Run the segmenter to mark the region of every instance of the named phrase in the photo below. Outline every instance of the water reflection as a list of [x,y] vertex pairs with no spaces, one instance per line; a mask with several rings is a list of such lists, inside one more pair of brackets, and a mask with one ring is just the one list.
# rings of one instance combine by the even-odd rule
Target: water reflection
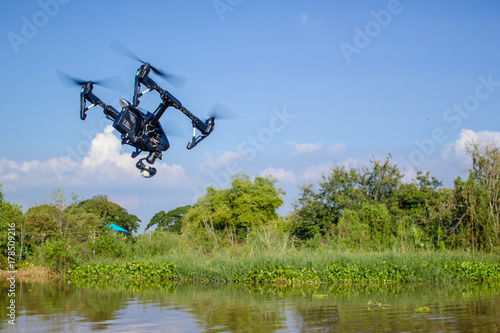
[[[12,327],[3,319],[0,328],[20,332],[91,332],[95,331],[116,332],[315,332],[470,332],[498,332],[500,328],[500,285],[407,284],[403,285],[371,285],[365,286],[317,285],[274,286],[235,284],[203,284],[167,283],[152,285],[143,285],[132,282],[128,284],[118,281],[114,284],[77,286],[64,283],[20,283],[16,285],[16,326]],[[4,280],[0,285],[4,296],[0,300],[0,315],[7,319],[7,284]]]

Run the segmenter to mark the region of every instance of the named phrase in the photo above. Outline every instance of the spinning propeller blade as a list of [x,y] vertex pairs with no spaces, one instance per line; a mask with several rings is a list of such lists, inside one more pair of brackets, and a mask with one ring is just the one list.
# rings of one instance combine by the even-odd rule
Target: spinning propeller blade
[[81,86],[86,85],[89,81],[96,85],[102,86],[107,88],[124,92],[126,91],[125,85],[121,79],[117,77],[107,78],[100,80],[95,81],[89,80],[84,80],[69,75],[69,74],[56,70],[56,73],[59,79],[66,87]]
[[[176,88],[180,88],[184,86],[186,82],[186,78],[170,73],[166,72],[155,67],[151,66],[151,70],[158,75],[164,78],[169,82]],[[144,61],[122,44],[117,41],[118,40],[113,40],[111,44],[112,50],[128,58],[139,62],[145,64],[146,62]]]
[[215,103],[215,104],[209,114],[208,113],[209,117],[213,118],[217,120],[236,119],[240,118],[240,116],[235,112],[226,106],[220,103]]

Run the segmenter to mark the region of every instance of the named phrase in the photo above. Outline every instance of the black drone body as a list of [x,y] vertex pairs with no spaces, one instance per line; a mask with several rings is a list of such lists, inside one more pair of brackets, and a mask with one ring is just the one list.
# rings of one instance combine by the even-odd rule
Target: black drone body
[[[149,75],[151,70],[158,74],[162,74],[148,63],[144,62],[137,72],[135,78],[134,94],[132,103],[124,99],[120,99],[121,112],[104,102],[93,93],[94,82],[90,81],[82,82],[74,81],[82,86],[80,97],[80,118],[85,121],[87,111],[94,106],[101,106],[106,117],[113,121],[113,127],[121,133],[122,145],[126,144],[136,148],[131,157],[135,158],[142,152],[149,152],[148,156],[139,160],[136,165],[144,177],[148,178],[156,175],[156,169],[150,166],[158,159],[162,159],[162,153],[169,149],[170,145],[166,135],[159,121],[167,108],[172,107],[179,110],[192,121],[193,129],[193,138],[187,145],[187,149],[192,149],[213,131],[215,123],[214,116],[203,122],[182,105],[173,95],[159,86]],[[139,108],[140,97],[151,91],[155,91],[161,96],[161,102],[153,113]],[[196,129],[201,133],[196,137]],[[144,86],[145,90],[141,92]]]

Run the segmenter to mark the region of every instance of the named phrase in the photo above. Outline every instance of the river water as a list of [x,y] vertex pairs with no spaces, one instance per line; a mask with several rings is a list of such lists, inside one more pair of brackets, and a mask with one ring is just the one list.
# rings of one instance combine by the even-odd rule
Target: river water
[[[0,284],[2,289],[0,330],[8,332],[225,332],[467,332],[500,332],[500,285],[472,284],[404,284],[359,286],[319,285],[272,286],[268,285],[169,283],[143,286],[139,283],[125,284],[120,280],[111,284],[78,286],[60,282],[30,283],[16,283],[14,297],[8,297],[9,285],[4,280]],[[8,322],[9,306],[11,298],[15,300],[15,321]]]

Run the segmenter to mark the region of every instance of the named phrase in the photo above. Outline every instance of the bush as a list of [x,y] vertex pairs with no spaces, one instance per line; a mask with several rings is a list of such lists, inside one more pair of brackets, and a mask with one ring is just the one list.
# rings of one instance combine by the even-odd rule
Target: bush
[[117,234],[113,231],[107,230],[93,240],[89,241],[89,247],[92,253],[96,255],[106,257],[113,258],[117,258],[122,257],[124,252],[126,249],[125,244],[125,240],[123,235]]
[[73,268],[76,267],[79,261],[79,256],[80,250],[78,246],[71,245],[72,242],[68,239],[61,239],[57,240],[50,240],[41,248],[40,252],[43,260],[46,266],[51,270],[57,273],[61,273]]

